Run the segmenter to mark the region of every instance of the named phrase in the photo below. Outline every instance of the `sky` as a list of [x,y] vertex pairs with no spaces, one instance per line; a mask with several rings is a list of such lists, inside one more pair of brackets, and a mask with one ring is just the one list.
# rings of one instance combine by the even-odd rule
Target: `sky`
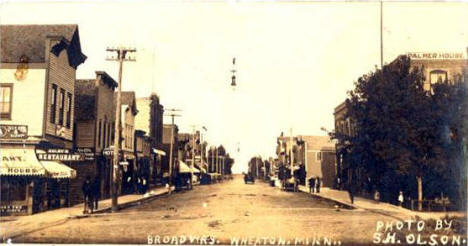
[[[135,91],[138,97],[148,96],[153,92],[159,95],[165,108],[174,108],[182,110],[176,120],[181,132],[191,132],[193,127],[200,129],[204,126],[208,131],[201,131],[210,145],[223,145],[235,160],[234,172],[244,171],[251,156],[275,157],[276,138],[282,133],[297,135],[326,135],[320,128],[334,129],[333,109],[344,100],[358,77],[375,69],[380,63],[380,2],[370,2],[228,1],[140,1],[2,1],[0,7],[0,24],[78,24],[82,49],[88,58],[77,70],[77,79],[95,78],[95,71],[105,71],[118,80],[118,64],[107,60],[106,47],[122,46],[136,48],[136,62],[125,62],[123,69],[122,89]],[[410,52],[465,52],[465,57],[468,45],[468,3],[458,2],[383,2],[383,63],[393,61],[398,55]],[[236,57],[237,83],[235,90],[231,86],[232,57]],[[168,116],[164,123],[171,122]]]

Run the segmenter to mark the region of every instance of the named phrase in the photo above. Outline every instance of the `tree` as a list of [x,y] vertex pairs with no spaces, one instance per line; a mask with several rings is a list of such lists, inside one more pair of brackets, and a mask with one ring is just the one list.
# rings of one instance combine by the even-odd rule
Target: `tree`
[[[363,76],[355,83],[355,89],[349,93],[349,100],[347,100],[347,115],[353,122],[354,133],[348,136],[334,136],[345,146],[346,158],[351,170],[359,170],[360,176],[353,172],[350,178],[355,185],[363,184],[363,176],[370,179],[375,187],[380,190],[383,199],[387,201],[395,201],[399,190],[405,187],[410,194],[416,191],[419,202],[423,200],[423,180],[431,171],[443,169],[445,162],[441,162],[442,154],[445,150],[440,144],[439,126],[440,116],[445,114],[445,108],[434,106],[434,96],[423,87],[424,77],[419,68],[410,68],[410,60],[405,56],[400,56],[397,60],[379,70]],[[413,177],[417,185],[417,189],[406,183],[405,177]],[[420,210],[423,204],[419,203]],[[438,94],[437,89],[434,95]]]

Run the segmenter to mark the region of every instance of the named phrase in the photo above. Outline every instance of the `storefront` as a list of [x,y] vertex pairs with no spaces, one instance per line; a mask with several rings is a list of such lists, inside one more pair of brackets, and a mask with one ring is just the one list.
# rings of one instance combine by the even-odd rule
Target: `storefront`
[[25,215],[65,206],[69,206],[69,193],[68,188],[70,179],[76,177],[76,171],[59,161],[45,160],[37,159],[35,145],[2,145],[2,150],[0,151],[1,201],[1,215]]

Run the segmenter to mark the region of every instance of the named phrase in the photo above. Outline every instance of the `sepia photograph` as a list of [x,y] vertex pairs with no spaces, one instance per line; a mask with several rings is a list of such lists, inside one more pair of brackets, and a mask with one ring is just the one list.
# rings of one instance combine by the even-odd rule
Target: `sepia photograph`
[[468,245],[467,223],[468,99],[468,1],[334,0],[63,0],[0,0],[0,243],[4,245],[24,244],[67,245],[266,245],[353,246],[376,245]]

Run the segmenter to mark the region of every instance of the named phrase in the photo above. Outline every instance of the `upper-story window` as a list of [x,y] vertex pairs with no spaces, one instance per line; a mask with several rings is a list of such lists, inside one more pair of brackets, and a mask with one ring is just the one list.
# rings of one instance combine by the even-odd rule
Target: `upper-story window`
[[430,84],[440,83],[441,82],[445,82],[447,79],[447,72],[443,70],[434,70],[430,72]]
[[65,98],[65,91],[64,89],[60,89],[59,102],[59,120],[58,124],[63,126],[64,124],[64,120]]
[[103,121],[99,120],[98,125],[98,137],[97,139],[98,143],[98,147],[101,147],[102,146],[101,142],[102,144],[101,137],[102,126],[102,122]]
[[0,91],[0,103],[1,113],[0,118],[3,119],[11,119],[12,99],[12,95],[13,85],[11,84],[1,84]]
[[319,150],[319,152],[316,152],[316,161],[321,161],[322,159],[322,154]]
[[58,88],[56,84],[52,84],[51,97],[50,112],[50,123],[55,124],[56,120],[56,115],[57,97],[57,92]]
[[69,128],[71,127],[71,117],[72,101],[72,95],[71,93],[67,93],[67,102],[66,119],[66,127]]

